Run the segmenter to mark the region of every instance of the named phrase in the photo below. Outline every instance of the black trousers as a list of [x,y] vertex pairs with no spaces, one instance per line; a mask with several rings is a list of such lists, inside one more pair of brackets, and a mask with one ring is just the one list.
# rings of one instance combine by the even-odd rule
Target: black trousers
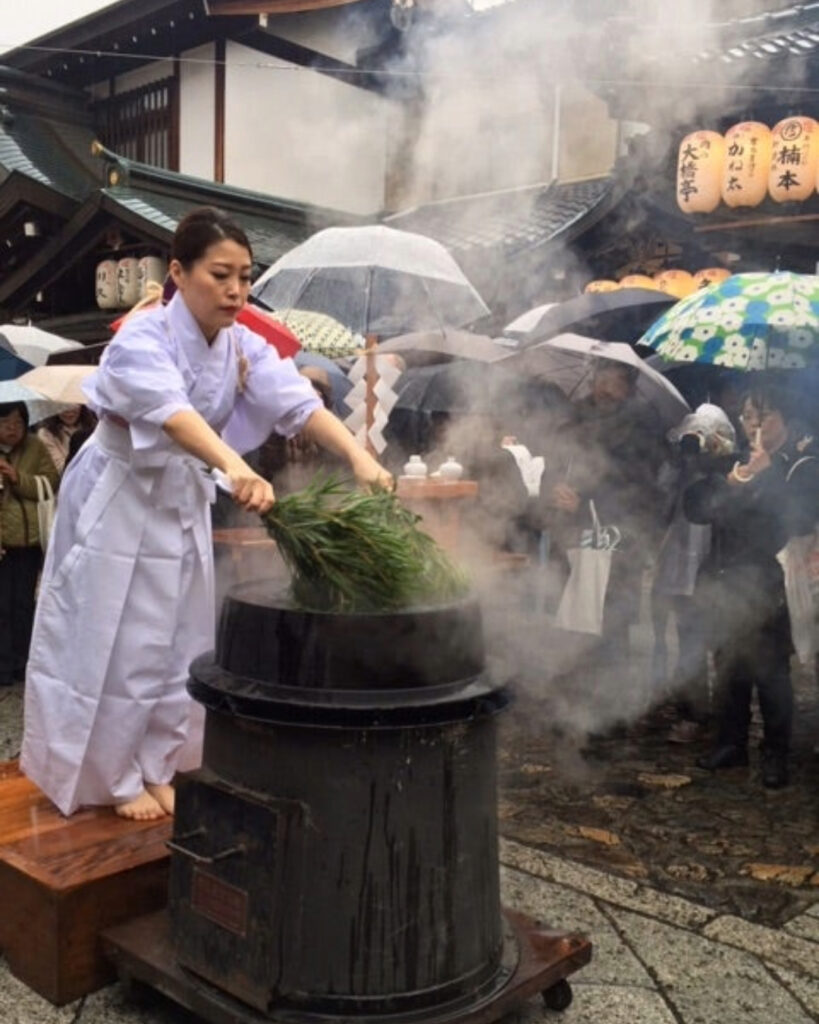
[[7,548],[0,562],[0,683],[6,684],[23,678],[30,645],[35,607],[35,594],[38,576],[43,563],[43,554],[39,547]]
[[757,692],[763,724],[763,748],[773,753],[786,755],[790,746],[793,716],[793,695],[790,671],[790,661],[792,650],[788,613],[784,604],[755,630],[750,630],[737,641],[717,649],[715,656],[720,702],[718,743],[744,747],[748,740],[753,690]]

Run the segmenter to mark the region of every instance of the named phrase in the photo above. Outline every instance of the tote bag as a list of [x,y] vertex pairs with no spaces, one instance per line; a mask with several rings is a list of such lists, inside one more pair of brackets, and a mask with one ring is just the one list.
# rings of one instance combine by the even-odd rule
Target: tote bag
[[616,527],[601,527],[594,504],[590,502],[593,528],[583,532],[580,546],[566,550],[570,571],[555,617],[555,625],[563,629],[597,635],[602,633],[604,604],[611,570],[611,559],[620,539],[620,534]]
[[814,659],[819,650],[819,524],[813,533],[791,538],[777,556],[784,570],[785,591],[793,642],[800,664],[811,667]]
[[46,551],[54,519],[56,507],[56,501],[51,483],[46,476],[36,475],[35,480],[37,491],[37,512],[40,543],[42,550]]
[[[819,522],[811,533],[790,538],[777,557],[783,569],[787,604],[794,648],[801,664],[811,667],[819,650]],[[806,456],[797,461],[789,470],[786,480],[790,482],[793,473],[803,463],[813,460],[815,456]]]

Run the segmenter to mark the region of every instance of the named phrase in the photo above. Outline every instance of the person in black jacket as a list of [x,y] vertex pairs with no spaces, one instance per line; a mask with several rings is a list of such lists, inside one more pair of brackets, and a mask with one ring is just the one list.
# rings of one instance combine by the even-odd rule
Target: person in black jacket
[[741,424],[751,445],[746,463],[735,462],[729,472],[712,472],[687,490],[683,500],[686,514],[693,523],[711,523],[713,540],[705,581],[719,634],[713,639],[718,680],[717,689],[721,699],[716,747],[696,763],[709,770],[748,764],[748,740],[753,690],[757,692],[763,723],[762,783],[773,789],[787,784],[794,701],[790,676],[791,638],[782,567],[776,557],[789,538],[813,530],[819,510],[819,462],[812,456],[813,442],[796,421],[788,396],[777,387],[762,385],[748,392],[742,406]]

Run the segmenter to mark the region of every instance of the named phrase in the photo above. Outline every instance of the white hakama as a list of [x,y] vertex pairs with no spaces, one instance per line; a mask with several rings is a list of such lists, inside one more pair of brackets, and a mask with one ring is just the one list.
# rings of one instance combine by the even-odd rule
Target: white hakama
[[[299,431],[320,402],[308,381],[259,337],[238,326],[221,332],[209,347],[180,294],[167,307],[135,316],[121,328],[85,389],[101,419],[98,428],[67,469],[60,490],[57,516],[44,566],[27,671],[21,768],[66,815],[81,806],[118,803],[136,798],[146,784],[170,783],[176,770],[196,766],[201,749],[203,713],[186,692],[190,661],[214,646],[214,585],[209,503],[215,495],[204,465],[170,440],[161,427],[176,412],[193,408],[240,453],[258,446],[274,431],[289,437]],[[249,363],[246,385],[239,390],[239,354]]]

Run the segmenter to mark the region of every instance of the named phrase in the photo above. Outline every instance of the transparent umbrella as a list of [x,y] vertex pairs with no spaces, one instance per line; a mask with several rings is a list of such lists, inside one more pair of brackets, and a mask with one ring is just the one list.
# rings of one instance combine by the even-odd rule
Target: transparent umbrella
[[33,366],[43,365],[52,353],[82,348],[81,343],[61,337],[31,325],[0,324],[0,344]]
[[628,344],[601,341],[573,334],[563,334],[534,346],[511,353],[500,363],[500,367],[556,383],[570,399],[582,397],[591,385],[597,361],[602,359],[626,364],[637,370],[636,395],[638,400],[652,407],[666,428],[671,427],[690,411],[688,403],[670,381],[645,363]]
[[412,331],[465,326],[489,314],[488,308],[447,250],[440,243],[421,235],[379,225],[328,229],[318,232],[277,261],[257,280],[252,292],[255,300],[274,310],[293,308],[329,314],[354,332],[386,338]]
[[21,384],[16,380],[0,381],[0,405],[8,403],[23,402],[27,406],[30,424],[37,423],[70,407],[74,403],[58,402],[44,397],[39,391]]
[[18,378],[18,383],[39,393],[43,398],[62,403],[68,403],[74,405],[87,403],[87,398],[82,390],[82,381],[98,369],[92,365],[49,365],[36,367]]

